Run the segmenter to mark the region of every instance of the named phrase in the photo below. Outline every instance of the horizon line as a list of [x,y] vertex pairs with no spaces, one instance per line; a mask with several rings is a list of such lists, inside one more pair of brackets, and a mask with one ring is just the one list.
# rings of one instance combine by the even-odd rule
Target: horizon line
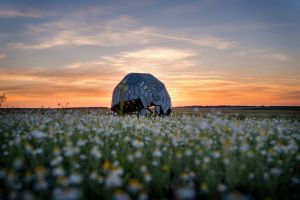
[[[186,105],[182,106],[174,106],[170,108],[187,108],[206,107],[220,107],[218,108],[225,107],[264,107],[279,107],[283,108],[287,107],[291,107],[295,108],[296,107],[300,107],[300,105],[258,105],[260,106],[256,105]],[[105,109],[109,109],[112,107],[102,106],[81,106],[63,107],[48,107],[43,106],[39,107],[0,107],[0,109],[82,109],[96,108]]]

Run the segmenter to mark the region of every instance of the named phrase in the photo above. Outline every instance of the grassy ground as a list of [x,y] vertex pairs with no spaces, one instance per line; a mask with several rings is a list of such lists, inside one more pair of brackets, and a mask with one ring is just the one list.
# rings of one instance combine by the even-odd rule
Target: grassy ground
[[243,110],[200,110],[196,112],[190,109],[178,109],[169,117],[139,117],[130,116],[118,117],[113,115],[106,109],[58,109],[54,110],[36,109],[30,110],[1,110],[0,121],[0,199],[28,197],[34,199],[185,199],[232,199],[236,198],[253,199],[299,199],[300,171],[300,154],[299,150],[300,138],[300,122],[298,112]]

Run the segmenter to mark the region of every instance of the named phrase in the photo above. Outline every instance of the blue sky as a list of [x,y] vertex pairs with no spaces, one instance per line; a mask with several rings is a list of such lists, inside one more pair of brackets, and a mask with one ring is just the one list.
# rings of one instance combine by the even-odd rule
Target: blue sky
[[279,1],[272,0],[268,1],[233,0],[225,1],[160,1],[156,0],[136,1],[131,0],[119,1],[8,1],[0,0],[0,7],[0,84],[0,92],[6,92],[8,99],[6,106],[28,107],[55,106],[59,102],[68,102],[74,106],[110,106],[111,92],[113,88],[123,76],[130,72],[149,72],[161,79],[168,87],[174,105],[217,105],[221,104],[242,105],[300,105],[299,61],[300,43],[300,1],[293,0]]

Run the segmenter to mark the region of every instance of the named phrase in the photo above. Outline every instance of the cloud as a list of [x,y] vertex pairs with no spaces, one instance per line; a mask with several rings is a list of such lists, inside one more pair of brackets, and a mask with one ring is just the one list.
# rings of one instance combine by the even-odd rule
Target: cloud
[[93,97],[98,96],[107,96],[111,93],[110,89],[107,89],[103,87],[97,87],[85,86],[81,86],[70,84],[69,85],[65,84],[57,84],[53,83],[49,84],[41,82],[36,80],[32,82],[31,81],[25,82],[27,81],[19,80],[15,85],[5,86],[7,87],[0,86],[0,90],[3,91],[7,91],[7,93],[12,94],[16,94],[28,97],[41,97],[57,95],[62,95],[66,94],[66,93],[74,98],[78,96]]
[[36,80],[49,82],[62,83],[68,82],[66,83],[72,84],[79,81],[84,81],[86,80],[91,81],[95,81],[99,82],[100,80],[104,80],[103,84],[105,84],[105,81],[110,81],[120,74],[121,72],[119,69],[111,68],[111,66],[106,66],[96,65],[89,68],[81,67],[83,68],[77,68],[76,70],[64,68],[55,69],[41,68],[26,68],[26,70],[17,68],[13,69],[6,69],[4,68],[0,69],[0,80],[7,80],[12,82],[16,80],[23,80],[25,81]]
[[148,47],[150,48],[139,49],[131,51],[126,51],[111,55],[103,56],[94,61],[83,64],[76,66],[79,67],[101,65],[111,66],[113,68],[117,68],[122,71],[126,73],[135,72],[140,72],[142,73],[146,71],[155,74],[159,75],[172,74],[180,72],[185,72],[194,68],[201,65],[201,61],[200,61],[194,57],[198,54],[196,52],[190,49],[184,49],[161,47]]
[[[56,40],[48,41],[43,43],[33,44],[16,43],[8,43],[8,46],[11,47],[19,49],[24,49],[22,50],[31,49],[45,49],[57,46],[59,46],[67,44],[67,42],[65,40],[61,39],[60,40]],[[74,44],[76,44],[76,41],[74,41]]]
[[165,34],[161,33],[158,31],[146,31],[142,32],[136,32],[134,33],[146,35],[158,38],[166,39],[170,40],[179,41],[191,44],[207,47],[210,47],[215,48],[221,50],[230,48],[235,46],[233,42],[224,40],[210,36],[211,37],[205,37],[198,39],[194,39],[187,37],[182,37],[174,36],[170,34]]
[[5,54],[0,54],[0,59],[4,58],[8,55]]
[[[8,46],[19,49],[46,49],[66,45],[71,45],[80,46],[84,45],[101,46],[122,46],[130,44],[136,44],[136,45],[149,43],[149,39],[144,37],[141,35],[135,35],[131,32],[123,29],[124,28],[128,28],[134,25],[136,22],[134,19],[128,16],[121,16],[117,18],[111,20],[101,21],[94,21],[86,19],[82,19],[78,16],[75,18],[69,19],[69,18],[43,24],[39,25],[32,25],[28,26],[28,30],[26,33],[28,37],[37,38],[37,42],[30,44],[26,44],[21,42],[17,42],[9,43]],[[122,28],[116,29],[112,28],[115,26]],[[76,18],[80,18],[77,21]]]
[[123,75],[120,72],[113,69],[100,69],[94,68],[92,74],[90,69],[78,69],[74,70],[62,69],[32,68],[27,68],[26,70],[16,69],[0,69],[0,91],[6,92],[10,105],[20,106],[39,107],[42,105],[56,107],[58,102],[69,102],[73,105],[82,106],[98,106],[105,105],[109,106],[112,91],[115,84],[120,80]]
[[[169,87],[173,93],[172,95],[173,99],[180,99],[180,102],[176,102],[177,105],[225,105],[223,104],[232,105],[299,105],[299,98],[296,98],[300,95],[297,92],[295,93],[293,88],[283,86],[279,84],[272,85],[267,83],[263,84],[258,84],[254,83],[250,84],[240,81],[230,81],[227,76],[225,80],[213,79],[209,81],[205,80],[206,81],[196,80],[189,82],[188,80],[183,82],[186,85],[182,86],[179,82],[174,91],[172,88],[173,86]],[[277,96],[283,92],[281,91],[288,91],[287,93]],[[198,87],[192,87],[196,85]]]
[[279,53],[274,50],[270,49],[255,49],[253,50],[242,50],[238,52],[238,55],[243,56],[254,56],[262,58],[264,58],[276,61],[284,62],[292,60],[292,58],[288,55],[283,53]]
[[13,8],[0,8],[0,17],[30,17],[37,18],[35,17],[40,17],[43,15],[39,12],[34,10],[20,10]]
[[286,61],[290,61],[291,59],[288,55],[281,53],[274,53],[272,54],[266,54],[265,57],[272,59],[272,60],[285,62]]
[[183,59],[197,55],[193,52],[194,51],[183,49],[182,49],[162,48],[148,48],[140,50],[129,52],[123,52],[121,53],[123,58],[133,59],[137,59],[156,60],[171,60],[175,61]]
[[[259,22],[254,22],[244,21],[242,22],[234,22],[225,24],[209,25],[201,27],[200,31],[209,32],[215,32],[228,33],[246,31],[261,30],[265,30],[271,28],[275,26],[282,26],[279,24],[267,24]],[[195,28],[194,27],[195,31],[199,31],[199,28]]]
[[300,90],[298,89],[296,89],[292,91],[282,92],[278,94],[278,99],[282,100],[291,99],[298,99],[299,101],[300,97]]
[[207,37],[207,38],[200,39],[198,40],[194,40],[195,44],[199,44],[201,46],[211,47],[221,50],[231,48],[235,46],[235,44],[234,43],[230,41],[226,41],[218,38],[211,37]]
[[179,37],[174,30],[163,29],[155,27],[144,26],[138,22],[135,18],[126,15],[120,16],[110,20],[105,20],[98,17],[92,17],[93,11],[90,15],[84,14],[79,15],[79,14],[70,15],[58,20],[37,25],[31,25],[27,27],[28,29],[26,35],[36,41],[30,44],[21,42],[13,42],[8,44],[9,47],[20,49],[46,49],[66,45],[71,45],[80,46],[84,45],[97,46],[103,46],[107,47],[132,45],[150,45],[159,44],[165,41],[174,41],[192,45],[214,48],[220,50],[231,48],[235,46],[233,42],[210,36],[201,36],[198,38],[193,38],[187,34]]

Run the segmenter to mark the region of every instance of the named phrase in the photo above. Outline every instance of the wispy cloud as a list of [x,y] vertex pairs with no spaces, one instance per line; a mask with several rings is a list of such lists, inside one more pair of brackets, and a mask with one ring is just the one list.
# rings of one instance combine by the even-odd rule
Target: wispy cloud
[[[285,104],[294,105],[299,105],[299,93],[297,87],[285,86],[278,83],[276,84],[268,82],[265,83],[247,82],[240,80],[231,81],[229,76],[222,77],[222,79],[216,78],[207,79],[199,77],[191,80],[183,76],[183,80],[181,81],[177,78],[173,81],[168,80],[167,83],[170,87],[172,92],[172,97],[175,99],[182,99],[178,103],[181,105],[191,105],[195,104],[206,105],[218,105],[222,104],[233,105],[287,105]],[[282,91],[288,91],[283,94]],[[180,97],[186,97],[183,99]],[[197,85],[197,87],[193,86]]]
[[209,36],[211,37],[205,37],[198,39],[193,39],[188,37],[184,37],[176,36],[169,34],[165,34],[161,33],[158,31],[150,31],[138,32],[138,31],[133,33],[137,34],[141,34],[159,38],[184,42],[192,44],[206,47],[210,47],[222,50],[223,49],[227,49],[235,46],[233,42],[224,40],[215,37]]
[[4,58],[8,55],[5,54],[0,54],[0,59]]
[[9,98],[9,103],[18,106],[30,106],[38,107],[43,105],[48,106],[57,106],[57,102],[69,102],[71,105],[82,106],[90,105],[89,106],[109,105],[112,90],[115,83],[119,81],[121,74],[112,69],[107,70],[94,68],[92,73],[90,73],[90,69],[79,69],[75,70],[63,69],[31,68],[33,69],[27,68],[26,70],[14,69],[0,69],[0,90],[6,93]]
[[13,8],[0,8],[0,17],[33,17],[33,18],[37,17],[41,17],[42,15],[42,13],[35,10],[20,10]]
[[90,20],[91,16],[84,15],[80,16],[77,15],[73,16],[68,16],[62,19],[38,25],[34,25],[28,26],[28,30],[27,33],[29,37],[37,38],[37,42],[30,44],[19,42],[15,42],[8,44],[8,46],[20,49],[45,49],[65,45],[73,45],[114,46],[158,44],[164,41],[174,41],[198,46],[209,47],[221,50],[233,47],[235,44],[231,41],[224,40],[213,36],[201,36],[198,38],[194,38],[187,35],[182,35],[174,33],[174,30],[163,29],[155,27],[151,27],[142,25],[135,18],[128,16],[120,16],[110,20],[95,20],[97,21]]
[[291,59],[288,55],[281,53],[269,53],[271,54],[266,54],[265,57],[272,59],[276,61],[282,61],[282,62],[286,61],[290,61]]
[[80,46],[84,45],[101,46],[123,46],[129,44],[147,44],[149,39],[145,38],[142,36],[134,35],[129,31],[124,31],[121,29],[116,30],[111,27],[118,27],[127,28],[134,25],[136,23],[135,20],[130,17],[126,16],[122,16],[111,20],[101,21],[95,21],[93,22],[89,20],[84,18],[82,19],[78,16],[76,16],[77,20],[70,18],[60,20],[39,25],[32,25],[28,26],[28,30],[26,34],[30,37],[37,38],[36,42],[32,44],[26,44],[21,42],[17,42],[9,43],[8,46],[20,49],[45,49],[59,46],[68,45],[73,45]]
[[198,67],[201,66],[201,62],[199,59],[199,55],[194,51],[190,49],[184,49],[161,47],[151,47],[129,51],[125,51],[118,53],[110,55],[103,55],[98,58],[90,60],[83,62],[79,62],[67,65],[63,68],[70,69],[86,69],[93,70],[91,69],[105,68],[119,70],[123,74],[134,72],[146,72],[156,74],[161,76],[174,74],[179,73],[185,73]]
[[170,60],[177,61],[183,59],[187,59],[185,58],[191,57],[197,55],[192,50],[184,49],[163,48],[162,48],[145,48],[147,49],[136,50],[138,51],[127,52],[123,52],[121,53],[123,58],[135,59],[139,59],[154,60]]
[[[271,28],[275,26],[281,26],[278,24],[269,24],[257,22],[246,21],[244,22],[233,22],[225,24],[213,25],[209,25],[201,27],[201,31],[208,32],[215,32],[228,33],[246,31],[261,30],[265,30]],[[196,31],[199,31],[198,28],[192,28]]]
[[238,52],[239,55],[242,56],[256,56],[256,57],[268,59],[276,61],[284,62],[292,60],[292,58],[288,55],[284,53],[280,53],[275,50],[269,49],[257,49],[255,50],[243,50]]

